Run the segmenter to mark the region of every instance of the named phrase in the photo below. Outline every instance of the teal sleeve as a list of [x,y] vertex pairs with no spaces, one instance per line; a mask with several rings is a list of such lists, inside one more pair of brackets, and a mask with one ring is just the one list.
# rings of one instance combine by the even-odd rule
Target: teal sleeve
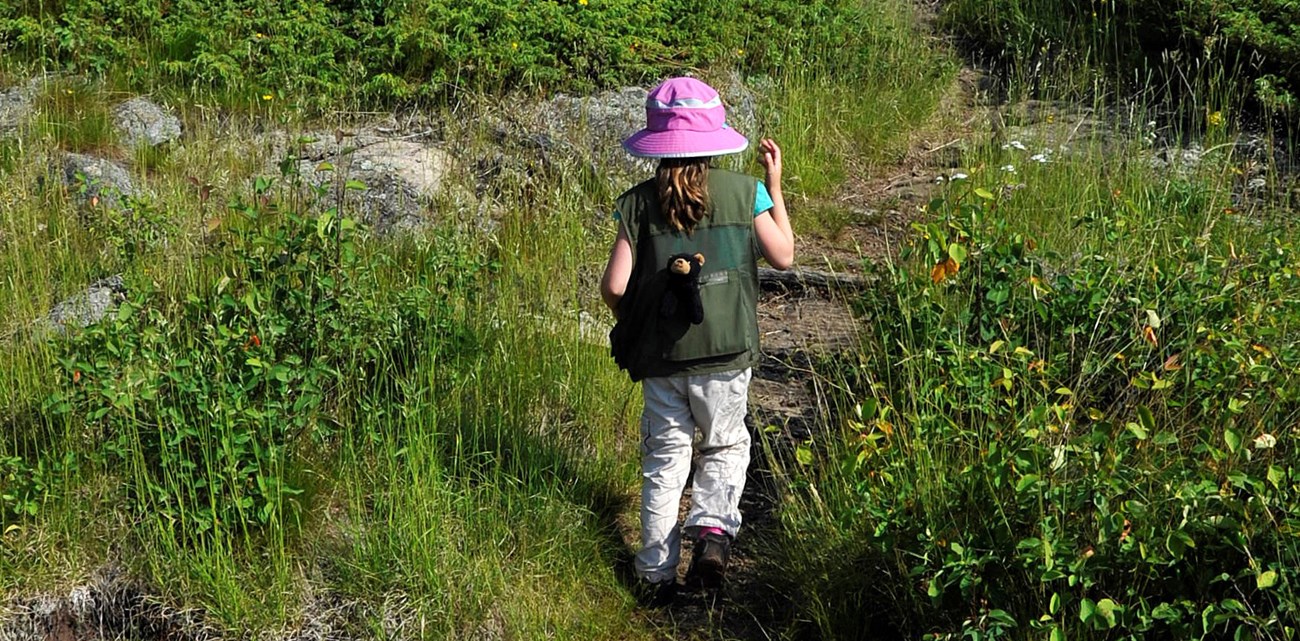
[[758,181],[755,196],[754,213],[755,217],[765,212],[773,207],[774,203],[767,189],[762,181]]

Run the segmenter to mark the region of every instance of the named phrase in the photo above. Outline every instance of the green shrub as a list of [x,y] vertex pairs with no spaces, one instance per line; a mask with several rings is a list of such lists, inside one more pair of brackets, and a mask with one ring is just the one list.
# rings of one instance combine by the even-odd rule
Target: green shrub
[[1198,83],[1240,84],[1234,89],[1251,95],[1267,109],[1292,115],[1293,92],[1300,84],[1300,36],[1293,26],[1300,22],[1300,4],[1267,0],[1111,0],[957,0],[944,6],[944,24],[970,46],[990,56],[1023,68],[1036,67],[1046,75],[1063,65],[1077,69],[1096,64],[1109,66],[1127,80],[1154,72],[1170,91],[1202,91]]
[[653,4],[634,0],[473,0],[458,3],[441,0],[385,2],[354,0],[274,2],[177,0],[165,6],[133,0],[71,0],[60,4],[26,3],[0,10],[0,37],[16,60],[72,71],[105,73],[136,87],[176,86],[202,93],[215,91],[236,103],[257,104],[283,97],[321,110],[352,106],[350,99],[379,104],[442,97],[466,89],[587,90],[649,80],[688,69],[720,66],[767,72],[813,64],[836,69],[856,69],[870,52],[888,50],[892,43],[873,26],[881,14],[879,6],[845,0],[802,3],[787,0],[764,5],[761,11],[742,0],[702,3],[675,0]]
[[[397,385],[419,355],[453,344],[464,336],[451,313],[456,301],[468,294],[485,263],[453,246],[419,251],[403,260],[365,248],[365,231],[353,220],[330,209],[313,217],[295,213],[304,203],[274,199],[271,182],[260,178],[252,202],[235,204],[211,243],[221,249],[212,258],[215,274],[182,300],[172,299],[144,273],[127,278],[128,297],[108,319],[56,342],[64,385],[47,403],[52,415],[86,427],[113,469],[124,465],[138,508],[161,514],[186,536],[201,535],[217,527],[248,528],[298,515],[285,507],[305,486],[294,473],[313,449],[348,436],[346,429],[358,411],[369,415],[396,402]],[[356,396],[342,396],[339,390],[357,390]]]
[[[932,638],[1290,638],[1300,554],[1293,530],[1300,522],[1300,476],[1294,444],[1300,407],[1300,276],[1295,245],[1284,238],[1254,249],[1235,248],[1218,255],[1195,236],[1186,236],[1172,252],[1143,259],[1116,258],[1098,248],[1134,231],[1141,214],[1122,202],[1076,220],[1103,240],[1072,255],[1051,255],[1001,221],[994,193],[979,189],[930,205],[937,222],[917,225],[915,238],[863,305],[872,331],[863,364],[849,369],[852,411],[842,443],[830,445],[824,467],[809,472],[788,516],[790,556],[805,564],[806,602],[825,634],[860,639],[873,624]],[[892,603],[883,614],[871,604]]]

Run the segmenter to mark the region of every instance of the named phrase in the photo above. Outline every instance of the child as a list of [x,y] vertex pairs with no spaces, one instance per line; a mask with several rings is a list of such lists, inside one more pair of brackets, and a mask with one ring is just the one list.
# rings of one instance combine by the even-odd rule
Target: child
[[[660,607],[672,602],[681,547],[677,508],[690,470],[695,429],[702,433],[685,531],[696,540],[687,582],[716,588],[725,574],[731,543],[742,523],[738,505],[745,481],[751,440],[744,423],[751,369],[760,359],[757,320],[757,250],[775,269],[788,269],[793,261],[794,241],[781,190],[781,149],[769,138],[760,143],[761,161],[766,171],[767,185],[749,176],[710,167],[712,156],[745,151],[749,141],[725,124],[725,111],[717,91],[694,78],[672,78],[652,90],[646,98],[647,126],[622,143],[633,156],[660,159],[656,175],[618,197],[616,218],[621,222],[601,284],[602,297],[619,320],[610,337],[616,362],[643,383],[641,548],[634,563],[650,605]],[[705,257],[697,279],[704,321],[693,324],[689,312],[666,314],[667,265],[671,256],[698,253]]]

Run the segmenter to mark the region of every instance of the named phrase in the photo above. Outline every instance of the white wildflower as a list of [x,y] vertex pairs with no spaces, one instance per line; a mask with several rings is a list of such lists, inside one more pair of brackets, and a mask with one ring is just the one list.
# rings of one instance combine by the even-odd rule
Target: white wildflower
[[1009,173],[1015,173],[1016,171],[1015,167],[1010,164],[1000,167],[1001,171]]
[[1276,437],[1268,433],[1263,433],[1254,440],[1254,447],[1257,449],[1270,449],[1276,446],[1277,441]]
[[968,175],[964,173],[957,173],[952,175],[951,180],[953,181],[966,180],[968,177]]
[[1030,160],[1040,163],[1046,163],[1050,161],[1046,153],[1039,153],[1031,157]]
[[935,179],[935,183],[938,184],[944,183],[946,179],[943,175],[938,175]]
[[1026,151],[1026,147],[1020,140],[1014,140],[1009,143],[1010,147],[1014,148],[1021,151]]

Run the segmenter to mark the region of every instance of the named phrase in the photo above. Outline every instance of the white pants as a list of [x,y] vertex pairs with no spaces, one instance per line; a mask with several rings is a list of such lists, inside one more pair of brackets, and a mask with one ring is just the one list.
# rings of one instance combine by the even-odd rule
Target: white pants
[[642,548],[635,557],[636,574],[647,581],[658,582],[674,578],[680,558],[681,533],[678,527],[679,502],[691,469],[692,449],[696,428],[700,429],[699,453],[692,486],[692,504],[684,527],[693,535],[699,528],[718,527],[734,537],[741,524],[739,505],[750,457],[751,438],[745,426],[751,369],[718,373],[680,377],[648,378],[643,381],[644,409],[641,422],[642,486],[641,527]]

